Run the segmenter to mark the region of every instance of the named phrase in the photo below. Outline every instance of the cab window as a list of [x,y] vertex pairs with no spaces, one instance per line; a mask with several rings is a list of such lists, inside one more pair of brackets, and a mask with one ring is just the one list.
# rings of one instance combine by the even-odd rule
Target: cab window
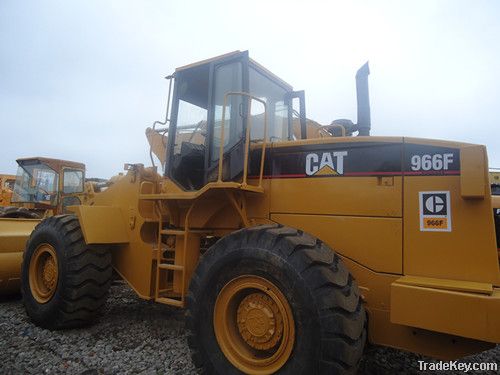
[[65,169],[63,175],[63,193],[68,194],[79,193],[83,192],[84,188],[84,180],[83,171],[79,170],[69,169]]
[[49,204],[53,205],[57,202],[58,182],[58,174],[52,169],[46,165],[42,164],[34,164],[32,165],[27,165],[19,166],[13,193],[12,200],[14,202],[32,202]]
[[175,121],[175,134],[168,134],[173,137],[173,151],[170,165],[172,178],[185,188],[191,190],[200,188],[203,184],[205,153],[205,140],[207,133],[208,101],[209,66],[205,64],[177,73],[176,81],[177,109]]
[[[211,160],[216,162],[219,158],[219,153],[221,144],[222,128],[222,120],[224,108],[224,102],[226,94],[232,92],[242,92],[242,66],[241,62],[236,62],[219,66],[215,69],[214,106],[214,123],[212,143],[211,147],[212,155]],[[228,95],[224,116],[224,152],[228,151],[242,139],[243,133],[242,97],[237,95]]]
[[[266,102],[267,110],[267,139],[272,142],[280,141],[288,139],[288,114],[287,91],[272,80],[268,78],[251,66],[249,72],[249,93]],[[251,136],[252,140],[258,140],[263,139],[264,123],[263,111],[256,108],[257,112],[252,111],[252,132]]]

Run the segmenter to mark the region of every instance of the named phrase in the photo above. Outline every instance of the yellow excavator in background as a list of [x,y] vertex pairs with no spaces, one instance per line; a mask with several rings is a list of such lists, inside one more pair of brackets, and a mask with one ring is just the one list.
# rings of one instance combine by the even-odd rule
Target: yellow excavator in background
[[18,169],[17,176],[8,175],[3,186],[7,188],[1,192],[5,200],[5,206],[0,207],[0,295],[20,292],[20,277],[22,257],[26,242],[35,227],[40,223],[43,218],[68,212],[67,207],[85,203],[94,193],[94,184],[85,182],[85,165],[77,162],[41,157],[32,157],[17,159]]
[[77,162],[41,157],[17,158],[18,170],[17,177],[12,175],[9,180],[8,199],[0,210],[0,218],[39,218],[65,212],[67,206],[81,204],[85,197],[84,191],[85,175],[85,165]]

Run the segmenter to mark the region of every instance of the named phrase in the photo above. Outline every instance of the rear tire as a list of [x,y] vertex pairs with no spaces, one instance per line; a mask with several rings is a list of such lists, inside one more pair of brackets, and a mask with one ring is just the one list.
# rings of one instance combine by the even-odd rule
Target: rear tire
[[73,328],[88,324],[98,317],[106,301],[111,280],[112,271],[111,262],[111,255],[108,249],[100,247],[89,246],[85,244],[78,219],[73,215],[62,215],[51,217],[41,222],[32,233],[27,243],[23,258],[21,281],[21,289],[24,304],[27,314],[35,324],[44,328],[53,329]]
[[[291,228],[278,226],[262,226],[238,231],[221,239],[204,254],[192,278],[187,299],[187,317],[188,341],[195,366],[207,373],[234,374],[244,372],[296,374],[308,373],[337,374],[356,373],[366,340],[366,315],[357,285],[338,255],[320,241],[300,231]],[[264,325],[269,333],[269,340],[258,332],[261,323],[254,325],[256,334],[248,340],[249,334],[242,325],[249,324],[250,310],[259,304],[261,299],[270,307],[261,309],[264,313],[252,312],[253,318],[260,313],[261,322],[272,316],[272,324]],[[292,350],[288,357],[267,365],[261,359],[272,361],[274,350],[279,351],[284,338],[290,339],[293,335]],[[285,336],[286,324],[279,334],[272,337],[280,322],[286,320],[292,322],[293,326]],[[265,302],[280,294],[286,299],[283,305],[278,297],[275,304]],[[240,331],[240,341],[221,338],[225,335],[236,336]],[[282,319],[286,315],[286,305],[290,307],[292,319]],[[228,293],[228,290],[242,290],[241,295]],[[252,356],[244,357],[247,352],[260,359],[252,362]],[[220,310],[221,301],[227,301],[226,309]],[[255,350],[256,345],[261,345],[265,350]],[[252,281],[254,286],[244,289]],[[234,341],[236,348],[228,348]],[[285,307],[277,310],[273,305]]]

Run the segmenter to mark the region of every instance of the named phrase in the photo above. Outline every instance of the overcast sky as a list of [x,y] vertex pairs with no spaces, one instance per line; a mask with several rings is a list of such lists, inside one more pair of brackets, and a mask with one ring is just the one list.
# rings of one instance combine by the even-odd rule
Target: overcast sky
[[354,73],[368,59],[371,67],[370,86],[373,135],[400,135],[455,140],[488,145],[490,167],[500,167],[500,137],[498,113],[500,109],[500,1],[256,1],[34,1],[0,0],[0,173],[16,172],[16,157],[45,156],[85,162],[90,177],[109,177],[121,171],[124,163],[139,162],[150,165],[144,129],[164,116],[168,82],[162,78],[179,66],[235,50],[249,50],[250,56],[298,89],[306,90],[307,116],[326,125],[336,118],[356,118]]

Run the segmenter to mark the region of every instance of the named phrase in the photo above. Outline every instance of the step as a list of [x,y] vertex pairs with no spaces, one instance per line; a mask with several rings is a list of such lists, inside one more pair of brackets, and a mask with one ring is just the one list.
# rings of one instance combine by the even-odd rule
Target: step
[[174,229],[165,229],[160,231],[161,234],[172,235],[185,235],[185,231],[184,230]]
[[[171,293],[175,290],[174,289],[173,287],[169,287],[165,288],[158,290],[158,294],[161,295],[163,293]],[[163,297],[159,297],[157,298],[161,298]]]
[[158,218],[143,218],[145,217],[142,218],[144,222],[151,223],[157,223],[159,221]]
[[158,268],[167,270],[178,271],[183,271],[184,269],[184,267],[180,265],[170,264],[160,264],[159,263]]
[[[163,252],[167,251],[174,252],[175,250],[175,248],[173,247],[162,247],[161,250]],[[158,247],[154,247],[152,250],[155,252],[158,251]]]
[[[159,291],[159,294],[164,293],[169,293],[173,292],[173,287],[167,287],[169,288],[159,289],[158,293]],[[160,296],[159,298],[161,298]]]
[[[186,231],[182,229],[164,229],[160,231],[161,234],[170,235],[185,235]],[[207,234],[212,233],[212,230],[202,229],[189,229],[189,233],[198,234]]]
[[[173,247],[162,247],[160,251],[163,253],[168,251],[169,252],[175,252],[175,248]],[[155,247],[151,250],[156,253],[158,251],[158,247]]]
[[184,305],[183,301],[171,298],[163,297],[159,297],[155,299],[155,301],[160,303],[177,307],[184,307]]

